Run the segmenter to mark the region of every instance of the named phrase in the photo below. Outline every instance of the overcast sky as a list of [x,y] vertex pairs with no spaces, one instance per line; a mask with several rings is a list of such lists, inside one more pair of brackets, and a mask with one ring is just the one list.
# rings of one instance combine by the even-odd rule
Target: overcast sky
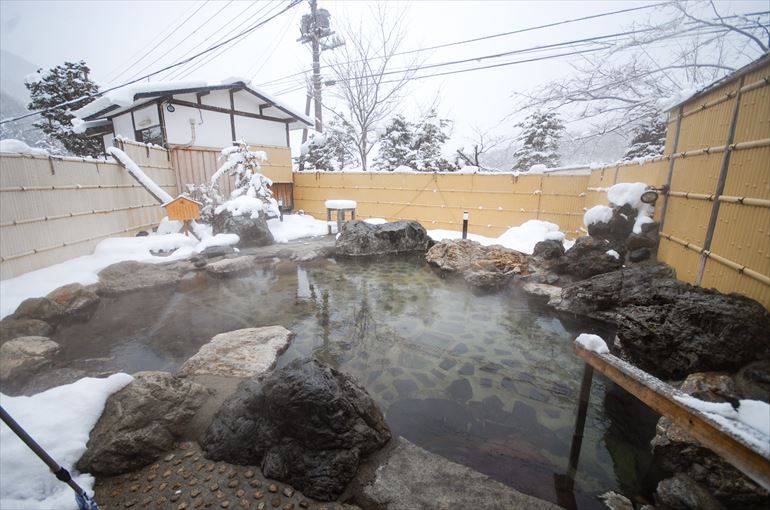
[[[68,60],[86,60],[92,71],[92,77],[104,87],[162,68],[240,31],[255,20],[278,12],[289,2],[276,0],[255,2],[215,0],[204,1],[11,1],[1,0],[0,5],[0,49],[21,56],[36,66],[51,67]],[[415,116],[438,95],[440,113],[455,122],[452,144],[462,144],[474,126],[510,134],[517,119],[507,117],[513,109],[513,92],[526,91],[571,72],[579,56],[433,78],[413,82],[401,108],[407,116]],[[415,49],[651,3],[635,1],[542,1],[538,2],[472,1],[412,1],[388,3],[393,12],[405,8],[407,36],[402,45],[403,50]],[[299,18],[309,10],[306,2],[277,17],[201,67],[187,66],[176,73],[153,78],[198,79],[217,81],[233,76],[245,76],[260,85],[310,67],[310,52],[297,41]],[[426,52],[421,56],[427,64],[461,59],[621,31],[624,27],[666,14],[649,9]],[[331,11],[333,27],[336,19],[367,17],[367,2],[319,0],[319,6]],[[747,12],[767,9],[767,0],[718,2],[723,12]],[[304,108],[304,92],[298,91],[280,97],[298,109]],[[265,90],[274,94],[293,87],[292,81],[266,85]],[[165,40],[161,40],[180,24],[180,28]],[[484,61],[492,64],[506,59]]]

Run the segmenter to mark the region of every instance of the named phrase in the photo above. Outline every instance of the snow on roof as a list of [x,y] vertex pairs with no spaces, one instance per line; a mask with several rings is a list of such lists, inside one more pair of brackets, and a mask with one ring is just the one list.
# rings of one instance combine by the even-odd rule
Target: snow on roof
[[107,93],[72,113],[75,117],[85,120],[92,120],[97,117],[115,113],[120,109],[127,109],[148,102],[146,98],[150,97],[154,98],[171,92],[176,93],[186,93],[235,87],[242,87],[247,89],[255,95],[300,121],[310,125],[314,124],[314,120],[252,85],[249,80],[239,77],[234,77],[218,82],[192,81],[165,81],[137,83],[123,87]]

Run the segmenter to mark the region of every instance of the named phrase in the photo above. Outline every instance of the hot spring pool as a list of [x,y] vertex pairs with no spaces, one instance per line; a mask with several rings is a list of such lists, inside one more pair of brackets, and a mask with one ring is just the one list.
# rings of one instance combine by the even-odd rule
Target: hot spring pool
[[[555,502],[554,475],[565,472],[577,406],[577,398],[583,365],[572,350],[572,340],[579,332],[592,332],[611,339],[609,327],[587,322],[566,324],[514,287],[496,294],[473,294],[462,281],[446,280],[418,259],[396,258],[375,261],[324,261],[301,265],[277,259],[238,279],[212,279],[203,272],[188,275],[177,287],[104,299],[90,322],[61,328],[53,339],[61,344],[68,367],[124,371],[159,370],[174,371],[217,333],[241,328],[281,324],[297,334],[278,362],[280,367],[298,356],[314,356],[358,378],[379,404],[394,434],[402,435],[419,446],[484,473],[520,491]],[[576,485],[576,497],[579,508],[604,508],[594,495],[614,488],[629,494],[647,494],[649,481],[644,480],[646,442],[654,433],[654,417],[595,375]],[[638,437],[640,422],[649,437]]]

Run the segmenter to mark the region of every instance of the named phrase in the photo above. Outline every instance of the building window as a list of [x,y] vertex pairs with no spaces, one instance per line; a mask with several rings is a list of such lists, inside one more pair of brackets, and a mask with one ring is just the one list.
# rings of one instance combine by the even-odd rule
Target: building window
[[163,140],[162,131],[160,125],[157,125],[136,131],[136,140],[143,143],[148,144],[163,145]]

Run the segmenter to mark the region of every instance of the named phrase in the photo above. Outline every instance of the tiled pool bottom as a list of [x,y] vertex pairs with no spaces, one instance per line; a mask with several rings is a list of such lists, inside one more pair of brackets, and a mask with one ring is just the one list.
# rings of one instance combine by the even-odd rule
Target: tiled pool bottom
[[[246,327],[282,324],[297,333],[292,345],[279,360],[280,366],[297,357],[312,355],[358,378],[379,404],[394,432],[433,452],[487,474],[523,492],[556,502],[554,475],[565,472],[583,366],[572,350],[571,340],[579,332],[610,333],[587,323],[567,332],[561,321],[531,302],[514,287],[500,293],[475,295],[460,281],[446,281],[420,261],[400,258],[375,261],[329,261],[303,266],[284,261],[266,265],[253,274],[233,280],[213,280],[201,273],[182,282],[178,288],[105,300],[89,324],[70,327],[57,335],[73,365],[82,364],[135,372],[141,370],[173,370],[218,332]],[[634,446],[615,436],[606,438],[613,422],[604,414],[604,383],[597,377],[594,384],[576,488],[579,508],[601,508],[594,496],[608,489],[638,489]]]

